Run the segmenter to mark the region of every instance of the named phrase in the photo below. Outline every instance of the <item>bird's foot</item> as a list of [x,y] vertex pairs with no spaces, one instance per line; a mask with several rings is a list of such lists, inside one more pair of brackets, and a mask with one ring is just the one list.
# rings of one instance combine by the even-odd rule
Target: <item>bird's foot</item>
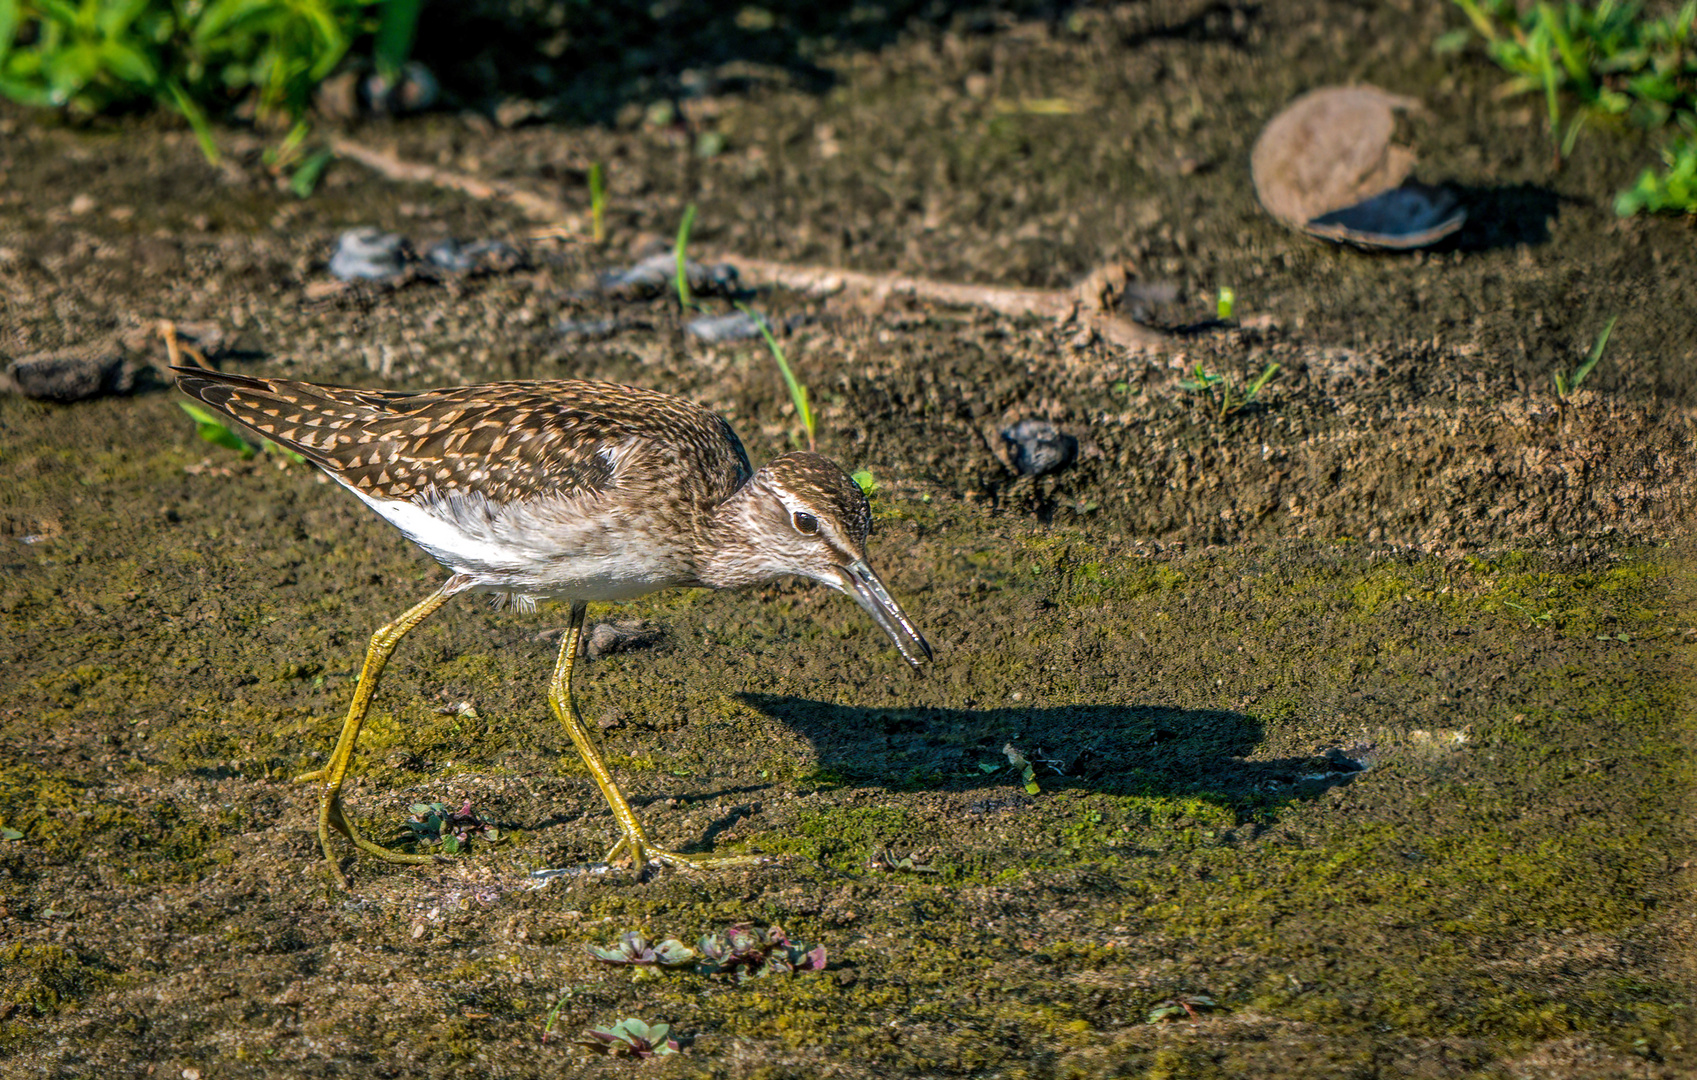
[[641,832],[628,832],[608,852],[603,862],[616,865],[622,856],[628,858],[631,866],[640,873],[648,866],[657,865],[693,870],[707,870],[756,865],[769,861],[767,857],[758,855],[685,855],[661,849],[651,844]]

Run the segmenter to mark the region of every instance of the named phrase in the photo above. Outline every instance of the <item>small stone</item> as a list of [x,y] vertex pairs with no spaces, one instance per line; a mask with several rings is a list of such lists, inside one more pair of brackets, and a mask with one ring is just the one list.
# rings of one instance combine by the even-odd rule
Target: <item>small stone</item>
[[475,241],[463,244],[453,239],[447,239],[432,245],[426,250],[425,258],[431,265],[452,273],[483,273],[507,271],[519,267],[524,261],[521,253],[509,244],[498,240]]
[[440,96],[439,84],[433,73],[422,63],[413,60],[405,65],[392,83],[379,74],[371,74],[363,83],[364,98],[374,113],[400,115],[423,111],[433,107]]
[[1009,451],[1015,470],[1022,475],[1037,476],[1054,472],[1070,464],[1077,452],[1077,439],[1062,432],[1053,423],[1029,417],[1003,430],[1000,434]]
[[585,636],[585,650],[592,660],[617,653],[650,646],[658,642],[662,635],[660,630],[641,620],[620,620],[613,623],[598,623]]
[[760,324],[758,319],[749,313],[740,310],[719,316],[707,316],[695,319],[688,323],[685,328],[687,334],[707,344],[718,344],[749,339],[760,335]]
[[34,354],[14,361],[6,370],[11,382],[23,396],[36,400],[67,403],[114,394],[127,394],[134,388],[140,369],[117,350],[106,347]]
[[[634,266],[605,274],[599,279],[598,288],[606,294],[623,299],[647,299],[675,289],[677,264],[675,252],[667,250],[643,259]],[[728,264],[706,266],[692,261],[686,263],[685,272],[691,292],[701,296],[734,296],[742,291],[736,268]]]
[[583,320],[562,319],[556,326],[558,333],[565,337],[589,341],[601,341],[612,337],[620,328],[619,320],[609,319]]
[[399,275],[413,259],[413,253],[407,240],[397,234],[385,233],[375,227],[365,226],[345,231],[340,237],[329,264],[330,274],[341,280],[381,280]]

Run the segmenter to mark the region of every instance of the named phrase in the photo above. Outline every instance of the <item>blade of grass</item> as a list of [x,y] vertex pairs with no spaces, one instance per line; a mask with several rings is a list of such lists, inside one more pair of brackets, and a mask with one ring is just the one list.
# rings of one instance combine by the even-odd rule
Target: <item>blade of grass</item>
[[164,84],[178,110],[186,118],[192,129],[205,157],[210,164],[216,165],[220,163],[221,157],[210,126],[205,115],[198,106],[175,80],[167,79]]
[[1280,369],[1281,365],[1275,362],[1269,364],[1256,380],[1251,384],[1246,393],[1245,403],[1253,401],[1261,390]]
[[292,193],[303,199],[308,198],[315,189],[326,168],[334,156],[330,149],[321,149],[307,157],[291,174],[289,184]]
[[416,33],[417,24],[423,0],[385,0],[373,46],[374,59],[379,73],[392,86],[410,56]]
[[816,425],[806,388],[795,376],[780,345],[771,331],[766,319],[740,302],[734,306],[754,320],[776,362],[806,433],[809,452],[816,450]]
[[678,231],[676,243],[676,289],[681,309],[688,310],[693,306],[687,271],[687,245],[689,236],[696,214],[696,207],[694,203],[689,203],[686,208]]
[[1613,327],[1619,315],[1611,317],[1605,325],[1585,362],[1575,371],[1570,388],[1575,390],[1587,378],[1603,357]]
[[605,212],[607,201],[607,193],[603,165],[599,162],[593,162],[590,167],[588,175],[588,183],[591,200],[592,222],[592,239],[595,244],[599,245],[605,242]]

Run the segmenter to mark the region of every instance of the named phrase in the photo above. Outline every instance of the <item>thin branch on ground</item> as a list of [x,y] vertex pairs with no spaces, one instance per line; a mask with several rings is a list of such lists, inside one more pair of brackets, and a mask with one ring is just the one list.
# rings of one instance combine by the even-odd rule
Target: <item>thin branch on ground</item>
[[[1103,281],[1115,272],[1112,268],[1094,273],[1077,289],[1047,290],[951,283],[894,273],[870,273],[827,267],[804,266],[727,254],[721,258],[735,267],[741,277],[753,283],[777,286],[815,296],[840,295],[877,304],[897,296],[955,306],[985,308],[1010,317],[1039,316],[1088,327],[1112,345],[1130,348],[1158,347],[1169,343],[1168,336],[1116,313]],[[583,232],[583,216],[558,201],[501,181],[488,181],[428,165],[403,160],[389,152],[378,150],[339,136],[330,142],[337,155],[357,162],[390,179],[449,188],[478,199],[504,199],[533,219],[555,223],[571,223],[573,232]]]

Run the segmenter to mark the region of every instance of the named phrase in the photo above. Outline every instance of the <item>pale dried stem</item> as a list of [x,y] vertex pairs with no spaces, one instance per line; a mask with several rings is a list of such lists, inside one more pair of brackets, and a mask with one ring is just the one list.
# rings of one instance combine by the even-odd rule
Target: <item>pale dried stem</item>
[[[985,308],[1010,317],[1037,316],[1087,327],[1115,346],[1138,349],[1164,346],[1169,337],[1115,313],[1110,290],[1103,290],[1102,281],[1118,272],[1123,285],[1123,270],[1109,267],[1092,274],[1080,287],[1067,290],[1043,290],[951,283],[893,273],[879,274],[824,267],[803,266],[727,254],[720,258],[736,267],[740,276],[755,283],[777,286],[816,296],[840,295],[877,305],[897,296],[948,305]],[[332,138],[331,147],[339,155],[358,162],[389,179],[446,187],[479,199],[505,199],[531,218],[556,223],[571,222],[582,232],[582,217],[560,202],[501,181],[487,181],[427,165],[407,161],[342,137]]]

